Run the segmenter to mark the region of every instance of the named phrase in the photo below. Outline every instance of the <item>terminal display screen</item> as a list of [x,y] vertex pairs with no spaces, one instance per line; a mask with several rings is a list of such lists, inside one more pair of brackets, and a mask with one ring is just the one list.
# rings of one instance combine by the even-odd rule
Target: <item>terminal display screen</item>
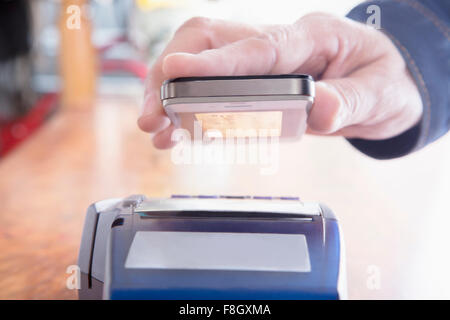
[[236,233],[201,232],[138,231],[135,235],[125,263],[125,268],[154,269],[187,269],[210,270],[240,270],[288,272],[311,272],[311,267],[306,238],[303,234]]

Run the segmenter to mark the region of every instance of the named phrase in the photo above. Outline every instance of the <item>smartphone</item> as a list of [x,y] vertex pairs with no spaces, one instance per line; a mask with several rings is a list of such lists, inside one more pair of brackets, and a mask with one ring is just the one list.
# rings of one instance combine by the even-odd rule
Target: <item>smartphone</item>
[[201,138],[205,135],[221,136],[225,138],[244,137],[276,137],[287,140],[298,140],[306,130],[306,120],[314,99],[314,81],[311,76],[302,74],[286,74],[282,75],[233,76],[199,77],[188,77],[166,80],[161,87],[161,98],[165,111],[176,128],[182,128],[188,130],[193,139]]

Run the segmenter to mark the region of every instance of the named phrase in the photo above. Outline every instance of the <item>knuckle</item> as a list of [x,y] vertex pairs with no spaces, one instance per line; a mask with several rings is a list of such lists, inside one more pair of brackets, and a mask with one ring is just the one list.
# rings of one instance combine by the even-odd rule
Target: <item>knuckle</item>
[[306,15],[300,18],[296,23],[298,25],[302,28],[308,30],[313,33],[325,34],[330,33],[338,32],[339,29],[341,29],[344,19],[338,16],[329,13],[319,12],[314,12]]
[[298,22],[305,23],[309,23],[324,22],[322,21],[326,19],[331,20],[337,19],[335,18],[337,17],[332,14],[327,13],[323,12],[312,12],[305,15],[298,20]]
[[175,37],[183,37],[182,32],[183,33],[187,30],[194,33],[196,37],[204,38],[210,40],[213,36],[212,20],[208,18],[204,17],[194,17],[189,19],[185,22],[177,29],[175,33]]
[[255,48],[265,56],[265,61],[268,61],[267,68],[269,71],[273,68],[277,60],[279,53],[278,45],[276,40],[274,39],[272,34],[264,34],[259,36],[250,38],[248,40],[252,47]]
[[188,19],[186,22],[185,21],[179,29],[190,28],[196,28],[200,29],[207,28],[211,25],[212,20],[206,17],[198,16]]
[[256,37],[252,37],[248,39],[249,42],[256,47],[261,48],[261,49],[268,48],[273,49],[271,48],[275,47],[273,39],[271,34],[267,33],[265,33],[261,35]]
[[271,55],[271,62],[272,68],[276,70],[276,64],[280,55],[281,55],[280,48],[287,47],[294,31],[294,25],[281,25],[276,28],[257,37],[260,42],[260,46],[264,49],[267,54]]
[[349,80],[345,79],[341,79],[335,87],[338,92],[342,104],[341,107],[346,109],[348,113],[351,117],[356,114],[357,109],[362,103],[362,97],[359,91]]
[[334,15],[328,13],[318,12],[314,12],[301,17],[295,24],[297,31],[303,34],[306,39],[306,41],[312,44],[313,47],[315,43],[321,42],[326,43],[327,46],[330,46],[335,41],[330,41],[338,34],[341,32],[341,25],[342,23],[338,17]]
[[289,41],[290,36],[292,32],[293,26],[291,25],[281,25],[267,33],[266,33],[262,36],[267,40],[273,45],[276,46],[280,44],[281,43],[285,43]]

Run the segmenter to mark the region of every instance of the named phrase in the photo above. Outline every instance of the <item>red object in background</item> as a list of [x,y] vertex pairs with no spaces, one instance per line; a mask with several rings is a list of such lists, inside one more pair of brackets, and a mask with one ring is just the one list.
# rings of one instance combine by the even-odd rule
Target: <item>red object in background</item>
[[54,93],[50,93],[44,95],[38,99],[37,103],[33,107],[27,114],[20,118],[0,126],[0,158],[8,152],[10,151],[37,130],[42,124],[53,112],[57,108],[58,94]]
[[[50,93],[42,96],[26,115],[18,119],[4,125],[0,125],[0,158],[10,151],[28,137],[39,128],[48,117],[56,109],[59,96],[57,93]],[[118,71],[126,71],[138,77],[143,81],[145,80],[147,72],[147,66],[142,62],[130,60],[104,60],[101,68],[103,73]]]
[[[0,125],[0,158],[17,146],[35,132],[56,109],[58,105],[59,94],[55,93],[49,93],[42,96],[26,115],[22,117],[4,125]],[[101,73],[107,73],[117,71],[124,71],[134,75],[143,81],[145,81],[147,73],[147,65],[139,61],[130,60],[108,59],[102,60]],[[126,41],[126,37],[119,37],[110,44],[98,49],[100,53],[104,53],[117,44]]]
[[101,69],[102,73],[105,73],[117,71],[123,71],[128,72],[133,75],[137,77],[143,81],[145,81],[147,74],[147,65],[144,63],[139,61],[131,60],[110,59],[102,61]]

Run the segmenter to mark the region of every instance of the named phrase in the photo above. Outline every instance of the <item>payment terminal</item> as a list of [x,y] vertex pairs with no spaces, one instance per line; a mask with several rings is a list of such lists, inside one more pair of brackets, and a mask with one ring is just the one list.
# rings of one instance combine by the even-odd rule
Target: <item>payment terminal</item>
[[87,212],[80,249],[78,262],[81,272],[80,299],[291,299],[341,299],[346,297],[346,287],[343,244],[337,220],[332,211],[323,204],[303,201],[294,197],[237,196],[203,195],[196,196],[176,195],[169,198],[149,198],[139,195],[126,198],[101,201],[91,205]]

